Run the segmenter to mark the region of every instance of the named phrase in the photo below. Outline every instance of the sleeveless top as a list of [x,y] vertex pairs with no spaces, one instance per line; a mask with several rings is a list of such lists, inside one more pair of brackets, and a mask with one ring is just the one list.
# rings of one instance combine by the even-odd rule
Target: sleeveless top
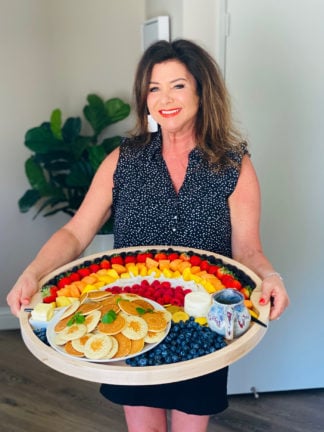
[[[152,135],[151,142],[144,146],[137,146],[128,139],[123,139],[120,148],[120,155],[114,175],[113,204],[114,226],[114,248],[120,248],[134,246],[158,245],[181,246],[206,250],[231,257],[231,223],[228,199],[234,190],[239,176],[239,168],[228,166],[218,171],[212,170],[199,149],[194,149],[190,152],[188,165],[184,181],[178,193],[174,189],[166,164],[162,156],[162,139],[159,131]],[[240,167],[243,155],[248,153],[244,143],[243,147],[236,152],[228,154]]]

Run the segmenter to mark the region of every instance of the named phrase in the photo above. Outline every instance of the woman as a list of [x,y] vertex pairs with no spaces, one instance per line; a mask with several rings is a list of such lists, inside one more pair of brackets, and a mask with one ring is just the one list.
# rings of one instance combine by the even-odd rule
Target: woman
[[[21,305],[26,305],[37,288],[37,281],[57,267],[76,258],[88,245],[101,226],[113,213],[115,222],[114,231],[115,248],[141,245],[177,245],[208,250],[231,257],[249,267],[263,279],[261,303],[266,304],[271,300],[270,319],[276,319],[283,313],[289,302],[282,279],[262,252],[259,234],[260,196],[258,181],[245,144],[232,125],[229,99],[218,67],[206,51],[190,41],[180,40],[171,43],[160,41],[148,48],[139,62],[134,85],[137,120],[136,131],[132,137],[124,140],[119,148],[107,157],[97,172],[89,191],[77,214],[46,243],[34,260],[22,274],[8,296],[8,302],[14,314],[18,314]],[[106,398],[123,405],[129,432],[167,431],[166,410],[171,409],[172,431],[206,431],[210,415],[224,410],[227,406],[226,388],[227,382],[227,367],[219,371],[189,381],[156,386],[124,386],[102,385],[101,392]],[[159,125],[157,133],[147,132],[149,113]]]

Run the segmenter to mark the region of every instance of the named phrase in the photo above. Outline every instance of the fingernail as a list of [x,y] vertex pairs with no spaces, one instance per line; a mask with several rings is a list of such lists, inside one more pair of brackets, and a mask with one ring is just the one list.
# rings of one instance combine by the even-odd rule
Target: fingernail
[[265,299],[263,298],[262,297],[259,301],[260,304],[265,304]]

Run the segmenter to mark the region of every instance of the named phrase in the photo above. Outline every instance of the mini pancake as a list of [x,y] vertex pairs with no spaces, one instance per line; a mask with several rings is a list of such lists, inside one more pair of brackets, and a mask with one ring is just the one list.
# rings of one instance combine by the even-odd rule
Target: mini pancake
[[66,339],[62,338],[61,333],[55,333],[53,338],[53,342],[58,346],[62,346],[66,344]]
[[104,323],[100,322],[97,327],[98,331],[107,335],[115,335],[121,331],[123,330],[126,325],[126,319],[121,315],[117,315],[116,319],[111,323]]
[[88,299],[88,296],[89,292],[85,292],[83,293],[82,293],[79,299],[81,305],[82,304]]
[[67,341],[80,338],[80,337],[84,336],[87,332],[87,326],[84,324],[73,324],[70,326],[68,326],[60,333],[61,337]]
[[142,298],[139,298],[135,300],[131,303],[136,303],[139,307],[145,310],[154,310],[154,306],[146,300]]
[[73,341],[69,341],[65,344],[64,348],[67,354],[78,357],[84,357],[84,353],[77,350],[73,347],[72,342]]
[[169,311],[164,309],[165,310],[159,310],[154,312],[157,314],[161,314],[167,322],[168,324],[172,319],[172,315]]
[[158,332],[154,332],[148,331],[148,332],[144,339],[144,342],[149,343],[157,343],[161,341],[165,336],[165,331]]
[[148,329],[148,326],[146,322],[143,318],[137,316],[129,315],[130,316],[126,316],[126,324],[125,328],[121,331],[125,336],[132,340],[137,340],[143,338],[144,338],[147,333]]
[[94,301],[100,301],[105,299],[113,295],[111,294],[113,293],[106,291],[92,291],[88,292],[88,299]]
[[84,353],[87,358],[96,360],[101,359],[106,357],[112,348],[113,343],[109,335],[102,334],[92,335],[87,341],[84,347]]
[[120,297],[125,300],[129,300],[132,301],[136,299],[138,299],[141,297],[138,294],[132,293],[123,292],[119,294]]
[[60,319],[57,323],[54,328],[55,333],[59,333],[63,331],[67,326],[67,324],[69,321],[71,317],[69,316],[63,319]]
[[84,348],[85,344],[87,341],[92,335],[93,334],[85,334],[85,335],[77,339],[72,340],[71,343],[74,349],[80,352],[84,353]]
[[110,304],[104,304],[101,308],[100,310],[102,315],[103,317],[103,315],[111,310],[112,310],[116,313],[119,313],[120,309],[118,305],[114,303]]
[[87,326],[88,332],[89,333],[91,333],[96,327],[101,317],[101,312],[98,310],[96,310],[86,315],[85,320],[85,325]]
[[78,307],[77,312],[82,314],[85,315],[86,315],[92,312],[101,308],[101,304],[97,302],[93,302],[89,303],[84,303]]
[[113,304],[117,304],[118,300],[118,299],[122,298],[118,295],[116,294],[108,293],[111,295],[105,298],[105,299],[101,301],[101,303],[103,306],[107,304],[108,305]]
[[120,300],[118,303],[118,305],[123,312],[129,315],[132,315],[139,316],[140,314],[138,310],[139,306],[135,303],[137,302],[126,300]]
[[127,356],[130,352],[131,348],[131,340],[121,333],[117,333],[119,334],[114,335],[114,337],[117,341],[118,345],[118,349],[114,357],[116,358],[123,357]]
[[113,358],[116,354],[118,350],[118,343],[114,336],[110,336],[112,343],[112,347],[109,352],[105,358],[109,359]]
[[132,340],[131,341],[131,349],[129,355],[135,354],[139,352],[144,348],[144,344],[145,344],[144,338],[140,338],[142,339]]
[[148,327],[148,331],[155,332],[159,332],[165,330],[168,324],[166,320],[162,314],[158,312],[155,312],[151,313],[146,313],[142,315],[142,319],[146,322]]
[[77,310],[80,305],[80,301],[79,300],[75,300],[70,306],[68,306],[62,314],[61,317],[61,319],[63,319],[72,315]]

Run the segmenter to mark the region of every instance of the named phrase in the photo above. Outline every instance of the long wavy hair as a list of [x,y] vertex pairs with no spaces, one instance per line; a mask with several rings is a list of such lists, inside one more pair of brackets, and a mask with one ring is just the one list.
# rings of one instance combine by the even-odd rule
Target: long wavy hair
[[137,67],[134,84],[134,101],[136,116],[136,124],[133,135],[137,143],[148,143],[152,134],[148,133],[147,106],[147,99],[152,71],[154,65],[170,60],[177,60],[183,64],[195,79],[197,91],[199,98],[199,107],[195,124],[196,145],[202,152],[207,161],[213,165],[218,164],[223,166],[234,162],[227,156],[230,151],[239,151],[243,140],[241,135],[233,124],[230,100],[219,66],[207,51],[192,41],[181,39],[171,42],[159,41],[149,46],[142,56]]

